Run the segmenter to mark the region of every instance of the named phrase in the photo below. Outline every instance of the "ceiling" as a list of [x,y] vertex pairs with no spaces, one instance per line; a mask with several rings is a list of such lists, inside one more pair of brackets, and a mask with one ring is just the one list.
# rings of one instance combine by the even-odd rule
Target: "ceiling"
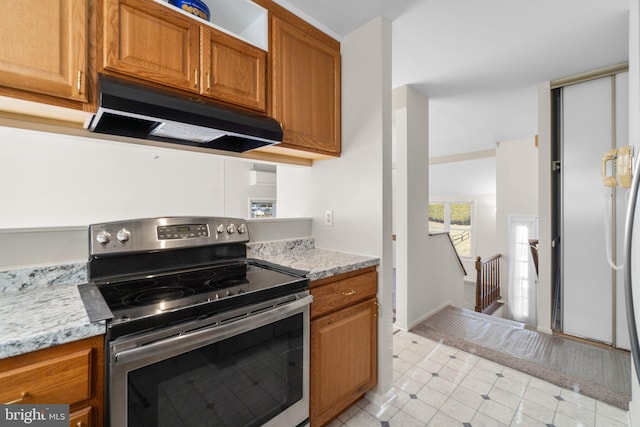
[[498,142],[533,137],[537,132],[537,87],[539,83],[619,64],[628,60],[628,0],[324,0],[275,0],[315,22],[335,37],[340,39],[375,17],[382,14],[392,22],[393,72],[393,88],[410,84],[430,98],[430,156],[434,157],[496,148]]

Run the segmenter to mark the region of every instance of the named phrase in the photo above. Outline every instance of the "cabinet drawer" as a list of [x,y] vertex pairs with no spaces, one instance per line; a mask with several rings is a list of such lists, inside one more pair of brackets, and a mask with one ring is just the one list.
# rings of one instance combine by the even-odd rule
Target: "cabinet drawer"
[[374,270],[365,273],[339,280],[315,287],[312,283],[310,291],[314,298],[311,308],[311,319],[335,311],[359,301],[376,295],[377,287],[377,272]]
[[90,382],[91,356],[91,350],[87,349],[3,372],[0,373],[0,403],[15,402],[13,403],[72,404],[89,399],[91,394]]
[[87,407],[80,410],[74,412],[70,414],[70,419],[69,419],[71,427],[88,427],[93,426],[91,419],[91,407]]

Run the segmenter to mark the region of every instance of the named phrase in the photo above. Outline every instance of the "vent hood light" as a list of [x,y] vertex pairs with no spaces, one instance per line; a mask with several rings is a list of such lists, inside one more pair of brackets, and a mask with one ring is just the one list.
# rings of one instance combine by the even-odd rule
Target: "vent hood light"
[[283,133],[279,124],[273,119],[266,116],[205,102],[199,99],[186,97],[104,76],[99,76],[99,107],[88,126],[89,130],[93,132],[173,143],[236,152],[242,152],[264,146],[276,144],[282,141]]
[[151,136],[177,139],[199,143],[205,143],[213,140],[225,135],[225,133],[214,129],[206,128],[200,126],[190,125],[192,126],[177,123],[163,122],[152,130],[150,133]]

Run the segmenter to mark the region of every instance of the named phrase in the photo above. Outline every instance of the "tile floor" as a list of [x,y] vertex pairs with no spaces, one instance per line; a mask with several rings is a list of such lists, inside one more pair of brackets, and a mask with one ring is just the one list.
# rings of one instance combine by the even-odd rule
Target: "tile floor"
[[627,412],[609,405],[467,353],[411,333],[399,331],[394,334],[394,384],[396,392],[395,398],[381,409],[366,400],[362,399],[332,422],[328,427],[393,427],[438,426],[446,427],[517,426],[563,427],[568,426],[617,427],[628,426]]

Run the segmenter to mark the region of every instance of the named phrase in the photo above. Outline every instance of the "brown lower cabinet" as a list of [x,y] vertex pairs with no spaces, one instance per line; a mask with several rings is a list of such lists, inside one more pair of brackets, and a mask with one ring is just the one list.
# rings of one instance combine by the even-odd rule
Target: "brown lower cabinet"
[[377,383],[377,319],[378,305],[376,300],[377,274],[375,267],[365,269],[313,282],[310,288],[314,301],[311,306],[310,407],[310,421],[312,427],[319,427],[327,424],[359,399]]
[[70,404],[70,427],[103,426],[103,393],[104,341],[103,336],[97,336],[0,360],[0,403],[43,404]]

